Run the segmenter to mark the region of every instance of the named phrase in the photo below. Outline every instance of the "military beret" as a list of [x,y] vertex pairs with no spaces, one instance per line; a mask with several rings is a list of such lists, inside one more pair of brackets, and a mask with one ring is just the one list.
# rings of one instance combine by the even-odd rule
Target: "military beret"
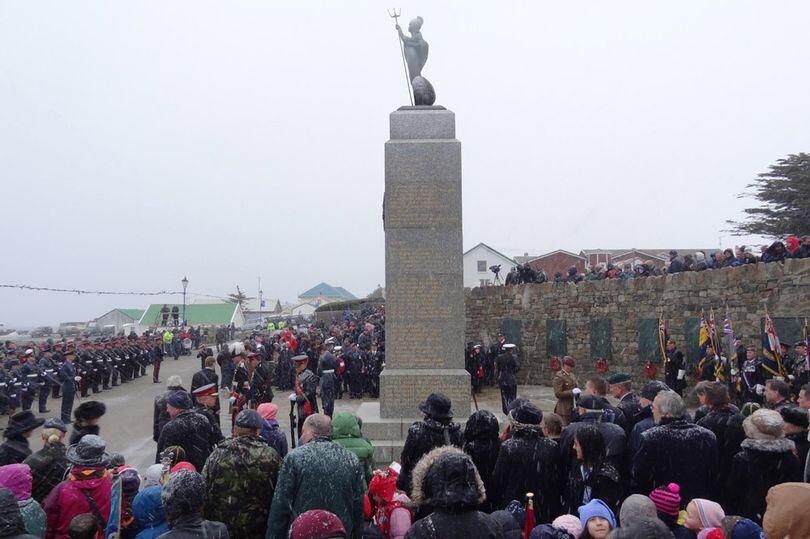
[[166,399],[167,404],[179,409],[189,409],[193,408],[193,404],[189,395],[186,391],[182,390],[177,390],[169,393]]
[[259,413],[255,410],[249,409],[244,409],[238,413],[235,424],[238,427],[253,429],[261,429],[263,426],[263,420]]
[[630,375],[626,373],[615,373],[608,378],[608,384],[617,384],[631,381]]

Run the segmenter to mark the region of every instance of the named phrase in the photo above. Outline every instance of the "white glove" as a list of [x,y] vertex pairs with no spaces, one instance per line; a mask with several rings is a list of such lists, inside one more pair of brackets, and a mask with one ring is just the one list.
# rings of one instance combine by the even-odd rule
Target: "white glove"
[[795,377],[792,375],[788,375],[788,378],[790,382],[794,381]]
[[686,374],[686,370],[682,369],[679,369],[677,375],[677,380],[682,380],[684,379]]
[[765,387],[761,384],[756,384],[754,387],[754,389],[757,395],[763,395]]
[[572,392],[575,397],[578,397],[581,393],[582,392],[580,388],[573,388]]
[[74,379],[76,382],[80,382],[82,378],[80,377],[82,376],[75,376]]
[[295,393],[291,393],[289,396],[289,400],[292,402],[295,402],[297,400],[296,395]]
[[234,396],[232,396],[229,398],[229,402],[232,406],[233,405],[237,402],[237,398]]

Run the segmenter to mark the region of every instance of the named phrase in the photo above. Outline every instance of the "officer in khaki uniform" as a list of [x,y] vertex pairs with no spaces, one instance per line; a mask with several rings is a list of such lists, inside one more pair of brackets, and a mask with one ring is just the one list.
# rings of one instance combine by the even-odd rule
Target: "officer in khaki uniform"
[[569,356],[565,356],[562,363],[562,368],[555,376],[552,382],[555,397],[558,399],[553,412],[561,416],[565,425],[570,423],[575,403],[575,399],[581,391],[578,387],[576,376],[573,372],[576,365],[573,357]]

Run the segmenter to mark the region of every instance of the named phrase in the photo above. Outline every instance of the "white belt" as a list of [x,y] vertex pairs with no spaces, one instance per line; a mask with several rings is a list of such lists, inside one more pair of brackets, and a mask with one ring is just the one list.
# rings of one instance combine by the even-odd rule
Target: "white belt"
[[335,372],[334,369],[330,369],[332,370],[323,370],[322,373],[325,374],[333,374]]

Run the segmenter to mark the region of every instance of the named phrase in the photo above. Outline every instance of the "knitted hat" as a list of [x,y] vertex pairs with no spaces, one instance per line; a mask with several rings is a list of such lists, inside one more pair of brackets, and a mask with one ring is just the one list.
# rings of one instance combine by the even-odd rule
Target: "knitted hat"
[[553,520],[552,525],[555,528],[563,529],[572,535],[577,538],[582,534],[583,526],[579,518],[571,514],[564,514]]
[[340,519],[333,513],[323,510],[316,509],[303,512],[295,519],[290,529],[290,539],[318,539],[336,537],[345,537],[346,533],[345,529]]
[[764,535],[762,528],[758,525],[749,519],[737,516],[727,516],[722,521],[722,526],[723,534],[726,539],[762,539]]
[[183,470],[196,472],[196,467],[191,463],[187,461],[180,461],[170,469],[170,474],[174,474],[178,472]]
[[271,403],[261,403],[257,408],[258,413],[263,417],[261,418],[268,420],[272,420],[276,419],[278,411],[278,405]]
[[701,523],[704,528],[712,528],[720,526],[725,514],[721,506],[716,502],[705,499],[695,498],[689,503],[694,503],[698,511],[699,518]]
[[679,485],[675,483],[670,484],[656,488],[650,493],[649,497],[655,505],[657,511],[664,514],[677,517],[679,513],[681,504],[681,497],[679,493],[680,489]]
[[784,421],[781,414],[773,410],[765,409],[759,409],[743,421],[743,428],[747,437],[752,439],[767,440],[777,439],[784,437]]
[[623,528],[632,522],[641,519],[657,519],[656,507],[649,497],[639,494],[634,494],[627,497],[622,504],[619,514],[619,522]]
[[583,529],[587,527],[587,522],[592,518],[597,517],[601,517],[605,519],[610,523],[611,529],[616,527],[616,520],[614,514],[606,504],[602,500],[594,499],[586,504],[578,508],[580,519]]

